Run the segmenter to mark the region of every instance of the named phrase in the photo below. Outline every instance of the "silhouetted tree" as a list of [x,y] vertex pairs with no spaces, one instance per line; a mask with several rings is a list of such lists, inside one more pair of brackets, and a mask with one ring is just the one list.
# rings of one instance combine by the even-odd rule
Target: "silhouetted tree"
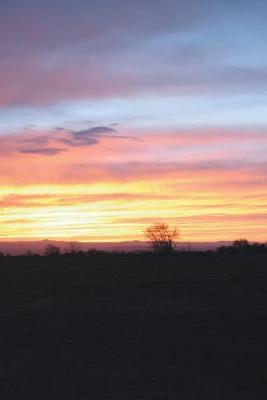
[[174,249],[175,239],[179,239],[179,231],[176,229],[171,229],[168,224],[162,223],[156,223],[149,227],[145,231],[145,237],[150,241],[151,245],[155,252],[163,254],[167,254],[171,253]]
[[44,255],[47,256],[59,256],[60,254],[60,248],[57,246],[50,244],[49,244],[45,247],[44,251]]
[[233,246],[236,248],[244,248],[249,246],[249,244],[248,240],[247,240],[243,238],[236,240],[233,242]]
[[78,254],[82,253],[80,249],[79,243],[75,242],[77,241],[73,241],[69,243],[69,248],[67,252],[68,254],[73,255],[80,255]]

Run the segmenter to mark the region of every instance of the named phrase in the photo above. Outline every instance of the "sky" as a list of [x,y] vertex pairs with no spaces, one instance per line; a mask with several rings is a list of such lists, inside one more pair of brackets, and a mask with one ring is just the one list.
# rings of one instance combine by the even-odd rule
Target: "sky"
[[204,241],[233,240],[242,236],[253,241],[267,241],[267,53],[266,48],[267,26],[267,3],[263,0],[104,0],[2,0],[0,8],[0,240],[20,240],[59,239],[89,241],[143,240],[145,228],[154,222],[165,222],[180,229],[182,241]]

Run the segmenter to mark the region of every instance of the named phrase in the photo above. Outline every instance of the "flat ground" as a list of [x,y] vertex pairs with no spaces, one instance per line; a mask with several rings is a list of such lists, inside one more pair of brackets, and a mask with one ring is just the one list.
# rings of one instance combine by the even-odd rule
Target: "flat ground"
[[3,400],[15,399],[54,400],[103,400],[107,399],[126,400],[144,399],[149,400],[212,400],[267,399],[267,257],[263,255],[251,255],[180,254],[171,257],[141,256],[98,256],[65,258],[25,257],[5,258],[0,264],[0,395]]

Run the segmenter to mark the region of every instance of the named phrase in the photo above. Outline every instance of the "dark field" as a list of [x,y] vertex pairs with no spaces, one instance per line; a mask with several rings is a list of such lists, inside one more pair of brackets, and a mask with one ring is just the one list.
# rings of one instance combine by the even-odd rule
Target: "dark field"
[[220,255],[204,254],[180,254],[168,257],[145,256],[104,256],[47,258],[43,257],[17,257],[0,260],[0,309],[1,317],[0,340],[0,398],[4,400],[15,399],[96,400],[114,399],[179,400],[211,400],[267,399],[267,393],[267,262],[265,255]]

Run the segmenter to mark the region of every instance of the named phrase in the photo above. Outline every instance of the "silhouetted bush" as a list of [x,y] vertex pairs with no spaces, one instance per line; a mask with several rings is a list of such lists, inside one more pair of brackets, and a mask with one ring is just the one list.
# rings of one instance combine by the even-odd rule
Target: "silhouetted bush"
[[45,247],[44,251],[44,255],[47,256],[59,256],[61,252],[59,247],[51,244],[49,244]]
[[260,243],[256,242],[252,243],[249,243],[249,241],[245,239],[238,239],[233,242],[232,246],[222,246],[217,249],[217,252],[232,253],[238,253],[267,252],[267,244]]

